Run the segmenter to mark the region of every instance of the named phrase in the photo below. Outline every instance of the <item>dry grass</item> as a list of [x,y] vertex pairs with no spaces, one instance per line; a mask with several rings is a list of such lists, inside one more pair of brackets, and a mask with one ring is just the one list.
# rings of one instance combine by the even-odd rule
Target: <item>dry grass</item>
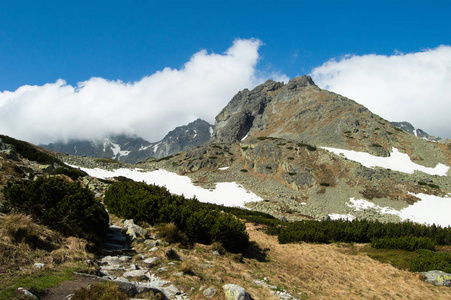
[[[27,278],[41,277],[43,274],[50,275],[51,273],[58,274],[69,268],[87,271],[89,272],[91,267],[80,265],[84,259],[93,259],[93,255],[86,252],[87,242],[84,240],[72,237],[65,238],[60,234],[45,227],[33,222],[32,218],[26,215],[19,214],[0,215],[0,277],[4,285],[0,287],[0,294],[21,282]],[[45,268],[39,269],[34,266],[35,263],[43,263]]]
[[[189,295],[190,299],[205,299],[199,287],[215,286],[219,293],[211,299],[223,299],[222,285],[229,283],[238,284],[247,290],[254,299],[278,299],[268,287],[258,285],[253,281],[267,279],[267,283],[287,291],[297,298],[304,299],[451,299],[451,289],[444,287],[437,287],[424,283],[418,274],[397,269],[393,266],[376,261],[363,254],[358,254],[362,245],[348,246],[357,248],[350,252],[339,245],[290,244],[278,245],[276,237],[266,235],[259,226],[247,224],[248,232],[252,241],[256,242],[261,249],[268,248],[269,260],[265,262],[254,258],[244,258],[241,262],[235,258],[233,254],[218,256],[212,255],[212,246],[196,245],[194,250],[178,250],[183,262],[178,262],[166,274],[159,274],[162,278],[167,278]],[[186,274],[180,277],[170,275],[189,265],[190,274]]]

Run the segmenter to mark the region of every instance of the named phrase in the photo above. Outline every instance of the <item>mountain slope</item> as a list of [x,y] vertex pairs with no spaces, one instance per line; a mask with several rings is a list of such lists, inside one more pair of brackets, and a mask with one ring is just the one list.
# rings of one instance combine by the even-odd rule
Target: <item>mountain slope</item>
[[[251,91],[245,90],[238,93],[217,117],[210,144],[184,152],[168,160],[144,163],[143,166],[154,166],[190,176],[193,182],[208,188],[213,188],[216,182],[235,181],[266,200],[247,204],[251,208],[289,219],[310,218],[325,218],[329,216],[343,216],[396,221],[401,219],[399,212],[422,200],[423,195],[432,195],[444,200],[451,192],[451,184],[449,168],[451,164],[451,144],[431,142],[408,133],[373,113],[358,103],[340,95],[318,88],[308,76],[294,79],[287,84],[268,81]],[[340,149],[367,153],[369,159],[375,161],[385,158],[402,157],[404,163],[413,166],[411,171],[390,167],[375,167],[345,156]],[[361,199],[367,204],[367,209],[359,209],[355,204]],[[428,171],[440,169],[444,170],[439,173]],[[392,209],[397,213],[385,213]]]

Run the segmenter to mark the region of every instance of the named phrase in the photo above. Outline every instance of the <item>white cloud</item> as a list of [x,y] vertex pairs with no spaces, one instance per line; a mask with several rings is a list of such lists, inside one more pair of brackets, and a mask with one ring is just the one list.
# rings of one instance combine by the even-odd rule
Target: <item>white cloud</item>
[[262,45],[261,41],[254,39],[247,40],[237,39],[229,49],[223,54],[208,53],[204,50],[194,54],[191,58],[180,70],[167,68],[132,83],[94,78],[79,83],[76,87],[69,85],[62,79],[42,86],[23,86],[13,92],[5,91],[0,93],[0,133],[35,143],[46,143],[58,140],[81,139],[97,139],[113,133],[134,133],[151,141],[157,141],[177,126],[184,125],[200,117],[214,124],[214,118],[238,91],[247,88],[251,88],[270,78],[277,80],[287,80],[287,76],[276,73],[262,73],[255,68],[259,59],[258,49]]
[[314,69],[311,74],[316,84],[323,88],[336,92],[356,101],[365,106],[382,117],[390,121],[408,121],[418,128],[422,128],[430,134],[447,138],[451,138],[451,50],[451,46],[441,46],[434,49],[427,49],[421,52],[404,54],[397,51],[392,56],[374,55],[366,55],[360,56],[348,55],[338,60],[331,60]]

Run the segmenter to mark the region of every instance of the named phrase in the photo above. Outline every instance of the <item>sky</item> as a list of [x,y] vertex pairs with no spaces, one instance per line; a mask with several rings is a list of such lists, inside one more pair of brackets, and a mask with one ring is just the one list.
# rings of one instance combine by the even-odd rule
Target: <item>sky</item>
[[316,84],[357,101],[389,121],[407,121],[433,135],[451,138],[451,49],[451,2],[447,1],[220,1],[119,1],[115,0],[77,1],[26,1],[2,1],[0,8],[0,133],[35,143],[45,143],[75,139],[98,139],[110,134],[126,133],[139,135],[153,143],[159,140],[169,131],[200,117],[214,124],[214,118],[239,90],[252,88],[268,79],[284,81],[306,74],[312,76]]

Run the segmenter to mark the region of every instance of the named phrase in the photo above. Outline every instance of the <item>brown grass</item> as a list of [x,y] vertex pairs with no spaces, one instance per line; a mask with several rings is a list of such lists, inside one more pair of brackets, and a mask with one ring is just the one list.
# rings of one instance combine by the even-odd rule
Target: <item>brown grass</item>
[[[437,287],[424,283],[418,274],[397,269],[389,264],[385,264],[372,259],[360,251],[363,245],[348,245],[278,244],[276,237],[267,235],[261,230],[261,226],[247,224],[248,232],[252,241],[256,242],[261,249],[268,249],[269,260],[266,262],[251,258],[245,258],[241,261],[235,260],[233,253],[219,256],[212,255],[212,246],[196,245],[194,250],[179,250],[183,261],[175,265],[166,275],[174,284],[188,294],[191,299],[205,299],[198,287],[215,286],[219,293],[211,299],[223,299],[222,285],[230,283],[238,284],[247,290],[254,299],[278,299],[269,288],[255,284],[253,280],[260,280],[267,279],[268,284],[274,285],[289,292],[295,297],[301,299],[451,299],[451,289],[444,287]],[[181,277],[170,276],[186,266],[190,266],[190,274],[186,274]],[[351,252],[343,247],[356,247]],[[158,274],[164,278],[165,274]]]

